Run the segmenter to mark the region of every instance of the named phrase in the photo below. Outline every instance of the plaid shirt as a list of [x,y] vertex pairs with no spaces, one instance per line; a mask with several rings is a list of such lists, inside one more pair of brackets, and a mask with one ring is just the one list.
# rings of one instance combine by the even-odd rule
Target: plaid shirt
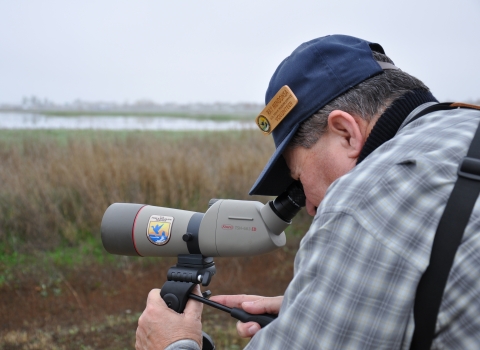
[[[480,111],[464,109],[433,112],[407,125],[409,119],[429,103],[419,107],[407,118],[394,138],[380,146],[361,163],[330,186],[309,230],[303,239],[295,260],[295,274],[285,294],[279,317],[253,337],[246,349],[409,349],[414,328],[413,307],[418,282],[429,263],[431,247],[438,223],[457,177],[457,167],[467,151],[480,119]],[[477,201],[451,270],[438,316],[433,349],[480,349],[480,201]]]

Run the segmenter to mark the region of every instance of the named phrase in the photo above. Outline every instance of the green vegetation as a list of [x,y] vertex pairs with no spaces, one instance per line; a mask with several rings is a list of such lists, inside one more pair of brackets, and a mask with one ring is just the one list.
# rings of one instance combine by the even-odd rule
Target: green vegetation
[[[65,146],[73,140],[90,143],[94,140],[108,142],[137,138],[149,139],[153,138],[160,139],[164,141],[180,141],[185,139],[194,138],[201,140],[207,138],[216,138],[227,133],[224,131],[160,131],[135,131],[123,130],[119,131],[105,130],[68,130],[56,129],[52,130],[44,129],[36,130],[0,130],[0,145],[4,151],[13,147],[18,147],[22,148],[25,143],[37,143],[41,144],[49,142],[57,143],[58,146]],[[242,139],[244,131],[233,130],[228,132],[228,138]],[[271,142],[264,138],[263,141]]]

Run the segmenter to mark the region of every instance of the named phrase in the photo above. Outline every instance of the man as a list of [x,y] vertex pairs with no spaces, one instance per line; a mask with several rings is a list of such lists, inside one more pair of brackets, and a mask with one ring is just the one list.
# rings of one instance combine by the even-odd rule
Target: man
[[[293,180],[299,180],[305,190],[307,212],[316,217],[303,239],[295,260],[294,277],[283,297],[265,298],[254,296],[219,296],[211,299],[255,313],[279,313],[279,317],[263,329],[254,323],[240,324],[236,328],[241,336],[253,337],[246,349],[409,349],[415,326],[413,312],[417,286],[428,265],[435,232],[457,177],[458,166],[466,154],[480,119],[480,111],[473,109],[437,110],[412,121],[417,114],[438,102],[422,82],[397,68],[379,45],[348,36],[334,35],[305,42],[280,64],[270,82],[266,95],[267,107],[256,120],[262,130],[273,135],[276,150],[251,190],[250,194],[279,195]],[[432,348],[459,349],[480,349],[480,205],[477,201],[456,254],[444,293],[437,321]],[[137,349],[197,349],[201,342],[200,327],[201,305],[190,300],[182,316],[168,309],[160,298],[157,289],[150,294],[137,331]]]

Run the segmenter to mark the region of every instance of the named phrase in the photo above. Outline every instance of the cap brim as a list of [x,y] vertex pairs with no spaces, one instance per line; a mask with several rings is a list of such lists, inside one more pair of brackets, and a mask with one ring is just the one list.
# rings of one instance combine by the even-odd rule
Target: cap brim
[[250,195],[256,195],[277,196],[284,192],[287,187],[294,181],[290,174],[290,170],[287,165],[283,156],[282,155],[292,137],[293,137],[299,126],[297,123],[276,149],[249,192]]

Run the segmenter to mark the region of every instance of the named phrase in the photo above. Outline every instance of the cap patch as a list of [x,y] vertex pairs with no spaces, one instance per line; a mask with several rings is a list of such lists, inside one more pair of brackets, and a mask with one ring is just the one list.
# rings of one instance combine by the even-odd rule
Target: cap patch
[[290,88],[285,84],[275,95],[270,101],[267,105],[262,111],[256,118],[256,123],[264,134],[270,134],[276,127],[287,115],[294,107],[298,102],[297,98]]

